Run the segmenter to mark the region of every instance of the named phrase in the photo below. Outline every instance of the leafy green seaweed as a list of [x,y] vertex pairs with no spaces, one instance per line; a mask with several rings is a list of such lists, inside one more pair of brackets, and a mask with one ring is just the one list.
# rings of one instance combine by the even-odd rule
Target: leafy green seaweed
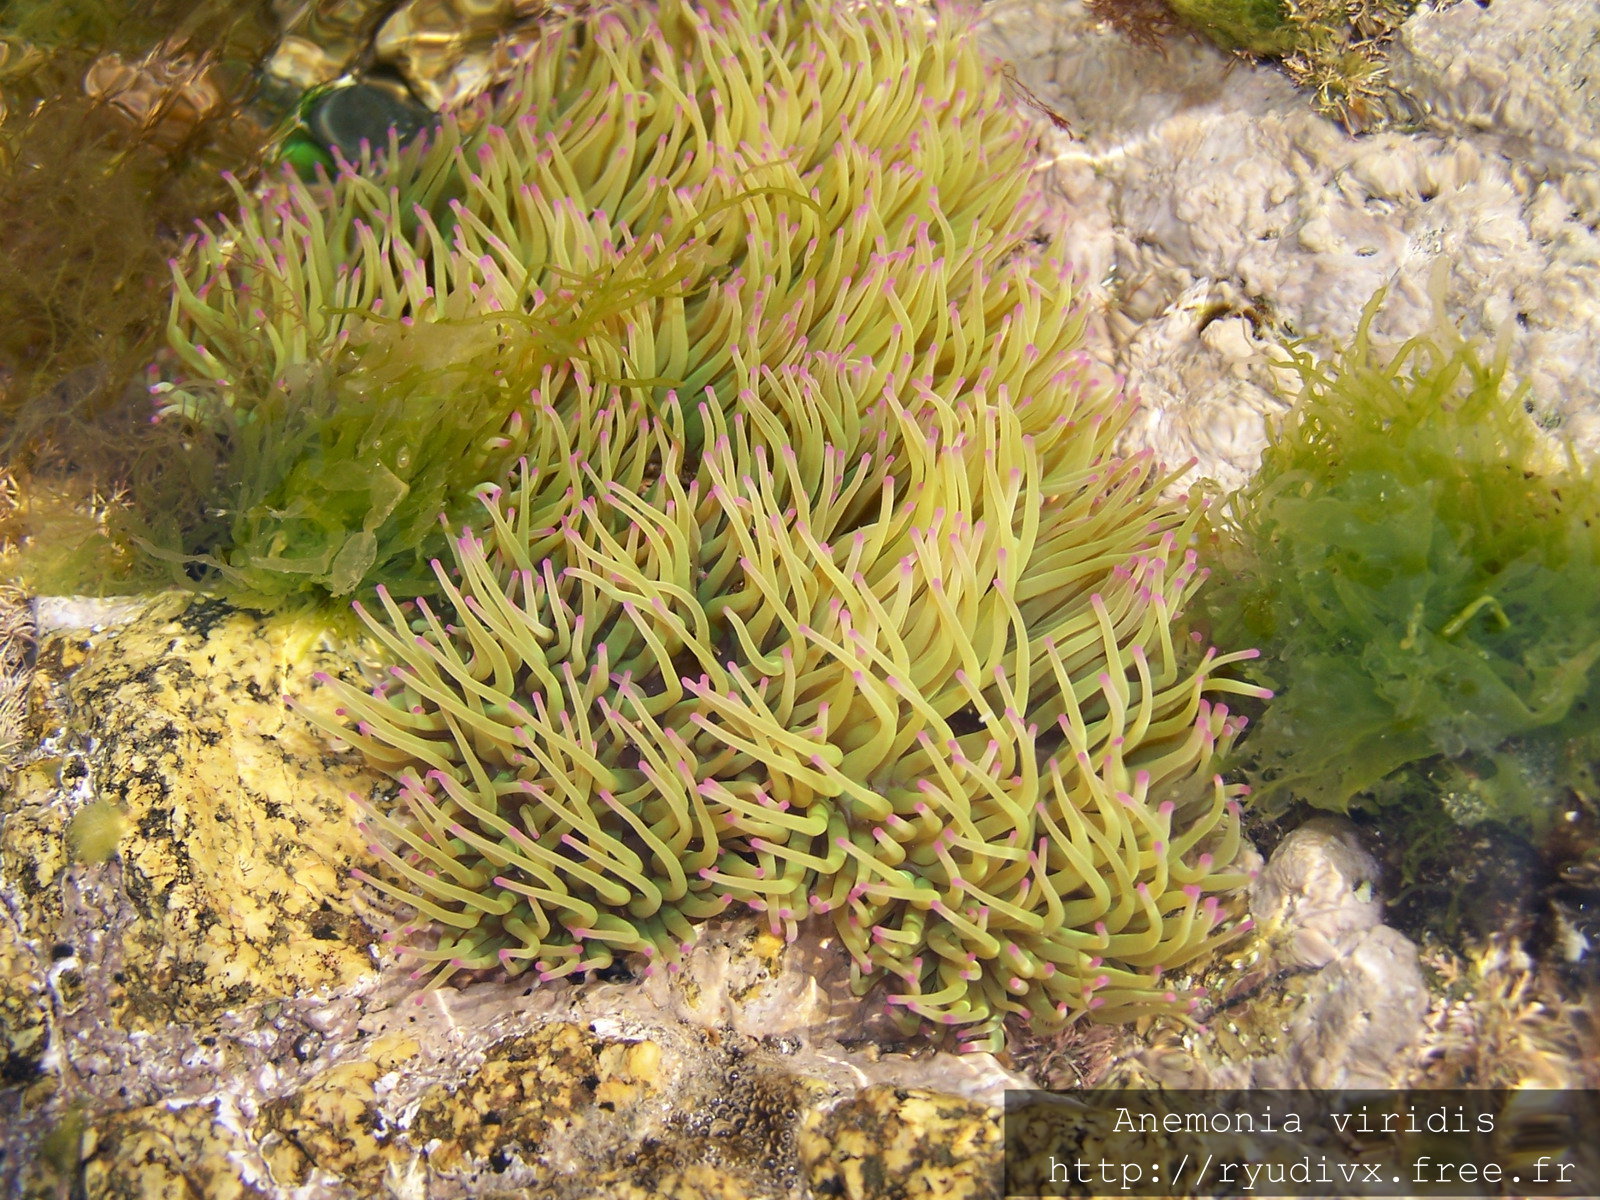
[[1222,49],[1233,51],[1239,50],[1262,56],[1282,53],[1293,46],[1298,29],[1290,22],[1288,8],[1279,0],[1168,0],[1170,7],[1185,24],[1200,31]]
[[[622,319],[634,305],[672,291],[673,277],[642,278],[643,265],[631,254],[616,268],[578,279],[528,313],[489,313],[415,322],[362,313],[363,335],[334,354],[304,362],[278,379],[235,390],[224,400],[194,387],[176,392],[165,418],[192,422],[197,475],[212,501],[201,517],[153,488],[140,495],[147,524],[137,531],[144,551],[247,603],[278,602],[294,597],[348,597],[380,578],[398,596],[416,595],[437,586],[429,562],[444,552],[447,528],[477,508],[477,488],[506,475],[526,440],[527,423],[520,409],[545,372],[586,360],[595,343],[618,344],[625,330]],[[196,481],[179,472],[177,494],[195,490]]]
[[1548,823],[1558,797],[1593,794],[1593,763],[1600,749],[1600,480],[1572,449],[1555,446],[1525,409],[1522,390],[1508,388],[1504,353],[1487,358],[1445,323],[1385,356],[1372,345],[1373,301],[1348,352],[1326,367],[1298,348],[1291,356],[1306,384],[1302,397],[1273,436],[1257,477],[1223,505],[1216,521],[1214,585],[1206,602],[1211,620],[1227,636],[1263,647],[1258,678],[1279,692],[1245,745],[1263,800],[1297,799],[1344,811],[1355,797],[1430,793],[1461,824],[1494,820],[1535,832]]

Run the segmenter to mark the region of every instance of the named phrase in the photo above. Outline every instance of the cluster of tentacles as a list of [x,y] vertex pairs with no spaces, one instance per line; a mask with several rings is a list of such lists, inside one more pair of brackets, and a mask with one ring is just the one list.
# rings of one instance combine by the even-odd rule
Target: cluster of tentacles
[[[1237,731],[1217,653],[1174,640],[1174,618],[1200,581],[1188,544],[1196,509],[1167,499],[1152,462],[1112,451],[1128,402],[1090,378],[1064,264],[1047,243],[1025,135],[957,13],[800,3],[693,7],[668,0],[657,10],[612,6],[546,32],[513,86],[362,177],[347,173],[322,192],[286,183],[231,231],[223,272],[184,299],[192,368],[224,374],[247,337],[267,337],[283,363],[364,337],[385,320],[464,332],[540,325],[522,363],[531,376],[494,441],[521,461],[437,570],[437,597],[363,613],[397,665],[371,695],[333,683],[341,710],[322,719],[399,780],[399,796],[370,810],[377,885],[415,907],[443,936],[410,949],[441,972],[496,967],[554,977],[601,967],[626,952],[674,967],[697,924],[739,905],[786,934],[812,915],[832,922],[864,991],[880,982],[905,1024],[948,1023],[964,1045],[993,1045],[1008,1012],[1053,1025],[1087,1013],[1119,1019],[1187,1000],[1165,978],[1226,935],[1225,894],[1239,886],[1237,805],[1212,763]],[[246,337],[250,307],[318,319],[259,321]]]

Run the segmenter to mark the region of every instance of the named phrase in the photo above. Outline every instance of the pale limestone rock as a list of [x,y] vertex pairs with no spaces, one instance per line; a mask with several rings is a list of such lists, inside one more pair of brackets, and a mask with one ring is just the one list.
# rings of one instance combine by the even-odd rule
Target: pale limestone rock
[[1395,929],[1379,925],[1365,933],[1348,952],[1325,968],[1313,997],[1298,1011],[1287,1032],[1290,1046],[1280,1073],[1277,1063],[1263,1064],[1252,1081],[1256,1086],[1307,1087],[1322,1089],[1385,1088],[1397,1086],[1399,1070],[1409,1065],[1409,1053],[1420,1039],[1430,1003],[1415,945]]
[[1382,904],[1373,891],[1379,876],[1378,863],[1362,845],[1353,826],[1341,819],[1323,816],[1306,822],[1283,840],[1253,884],[1250,909],[1258,925],[1270,939],[1277,930],[1283,931],[1282,943],[1275,947],[1274,956],[1283,968],[1322,967],[1352,952],[1369,932],[1382,924]]
[[1252,885],[1250,899],[1256,932],[1252,943],[1229,950],[1205,978],[1215,1000],[1202,1032],[1160,1036],[1132,1058],[1120,1074],[1125,1085],[1206,1088],[1396,1087],[1405,1085],[1415,1049],[1423,1038],[1430,999],[1414,943],[1382,921],[1382,906],[1373,893],[1380,869],[1348,820],[1319,816],[1291,832],[1274,851]]
[[1382,924],[1382,905],[1374,893],[1380,868],[1351,824],[1340,817],[1314,818],[1292,832],[1272,855],[1252,888],[1251,906],[1274,969],[1282,973],[1316,971],[1305,983],[1298,1006],[1282,1027],[1281,1046],[1254,1064],[1250,1080],[1255,1087],[1376,1088],[1399,1086],[1411,1051],[1423,1035],[1429,1000],[1416,946],[1399,931]]
[[1336,1088],[1396,1086],[1408,1051],[1420,1039],[1429,1002],[1416,946],[1400,932],[1382,924],[1382,905],[1374,893],[1380,869],[1353,826],[1342,818],[1318,817],[1295,829],[1275,850],[1252,888],[1251,907],[1274,967],[1281,972],[1313,970],[1298,1008],[1284,1027],[1281,1047],[1255,1064],[1251,1079],[1254,1086]]
[[[1375,291],[1390,289],[1373,332],[1395,345],[1432,325],[1439,269],[1446,312],[1470,335],[1508,338],[1512,375],[1530,382],[1537,413],[1590,452],[1600,447],[1600,378],[1593,347],[1600,343],[1600,239],[1593,226],[1597,107],[1583,65],[1593,54],[1594,6],[1577,0],[1550,8],[1533,0],[1499,0],[1486,11],[1469,2],[1411,18],[1399,53],[1429,115],[1424,129],[1353,136],[1315,112],[1281,75],[1180,38],[1155,51],[1133,45],[1092,20],[1079,3],[1003,1],[989,8],[989,31],[996,49],[1014,60],[1020,80],[1072,122],[1072,135],[1049,133],[1056,184],[1070,202],[1071,225],[1060,234],[1107,305],[1103,361],[1128,380],[1147,408],[1128,436],[1131,446],[1153,446],[1171,466],[1198,456],[1200,474],[1232,487],[1252,472],[1265,436],[1265,423],[1294,393],[1274,390],[1274,363],[1289,337],[1306,337],[1324,354],[1347,342]],[[1244,365],[1203,338],[1219,306],[1223,316],[1249,313],[1257,361]]]
[[1465,135],[1494,148],[1525,178],[1554,180],[1564,196],[1592,224],[1600,219],[1600,76],[1595,73],[1596,54],[1600,52],[1600,10],[1589,0],[1495,0],[1494,4],[1460,3],[1419,12],[1405,24],[1390,57],[1390,76],[1416,100],[1431,125]]

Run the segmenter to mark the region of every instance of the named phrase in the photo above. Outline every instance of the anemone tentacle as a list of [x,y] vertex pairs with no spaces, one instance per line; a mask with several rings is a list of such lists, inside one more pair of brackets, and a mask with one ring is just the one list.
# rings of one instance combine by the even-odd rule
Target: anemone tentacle
[[[312,713],[405,782],[398,802],[374,805],[382,886],[453,932],[418,958],[441,978],[486,964],[564,977],[632,952],[671,969],[699,922],[739,906],[787,937],[804,918],[830,922],[862,991],[880,987],[896,1020],[956,1027],[963,1045],[994,1045],[1009,1013],[1048,1026],[1183,1006],[1170,972],[1208,952],[1232,925],[1226,896],[1241,883],[1236,793],[1212,774],[1241,721],[1216,699],[1240,688],[1217,675],[1226,658],[1173,638],[1172,624],[1203,579],[1188,548],[1198,517],[1149,458],[1113,452],[1132,407],[1082,361],[1083,317],[1029,168],[1027,136],[958,14],[875,6],[663,3],[607,6],[542,33],[511,84],[425,139],[316,186],[287,181],[195,256],[217,284],[182,289],[174,318],[191,411],[250,402],[227,366],[253,354],[283,377],[293,356],[356,355],[372,388],[410,368],[378,361],[428,326],[469,364],[495,363],[500,413],[472,460],[481,512],[457,510],[426,601],[390,597],[362,614],[397,665],[376,693],[333,683],[339,713]],[[275,247],[291,236],[313,256],[285,268]]]

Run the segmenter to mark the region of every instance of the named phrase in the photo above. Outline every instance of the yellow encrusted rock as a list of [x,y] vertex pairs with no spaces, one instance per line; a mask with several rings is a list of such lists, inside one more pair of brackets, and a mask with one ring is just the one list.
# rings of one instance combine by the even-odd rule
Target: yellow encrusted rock
[[153,1105],[111,1114],[93,1122],[84,1141],[83,1194],[106,1200],[259,1200],[267,1194],[248,1178],[245,1140],[226,1120],[221,1102],[202,1102],[181,1106]]
[[364,1195],[379,1195],[379,1183],[390,1164],[400,1164],[412,1157],[410,1152],[393,1144],[393,1129],[378,1110],[376,1082],[417,1053],[415,1041],[391,1037],[372,1047],[374,1057],[338,1064],[295,1093],[265,1104],[253,1129],[276,1184],[299,1188],[314,1182],[315,1172],[335,1176]]
[[[569,1134],[589,1119],[597,1103],[603,1046],[586,1031],[570,1023],[557,1023],[492,1046],[483,1065],[457,1087],[437,1086],[424,1095],[409,1132],[415,1145],[431,1145],[429,1165],[447,1171],[462,1165],[465,1157],[492,1160],[511,1146],[541,1146],[553,1135]],[[606,1119],[621,1121],[624,1114],[608,1110]]]
[[215,604],[164,601],[130,624],[97,633],[62,629],[43,638],[33,693],[44,748],[20,768],[5,799],[0,839],[0,885],[22,917],[21,942],[74,954],[105,938],[91,957],[109,970],[102,995],[123,1028],[164,1030],[174,1022],[195,1022],[254,1002],[346,985],[370,970],[369,935],[352,913],[345,871],[363,847],[348,792],[361,783],[361,771],[339,761],[282,703],[283,692],[302,671],[330,665],[307,632],[288,620],[269,621]]
[[949,1200],[1000,1195],[1001,1128],[998,1108],[920,1089],[874,1085],[827,1112],[813,1111],[804,1123],[798,1139],[799,1155],[813,1194],[877,1200]]

